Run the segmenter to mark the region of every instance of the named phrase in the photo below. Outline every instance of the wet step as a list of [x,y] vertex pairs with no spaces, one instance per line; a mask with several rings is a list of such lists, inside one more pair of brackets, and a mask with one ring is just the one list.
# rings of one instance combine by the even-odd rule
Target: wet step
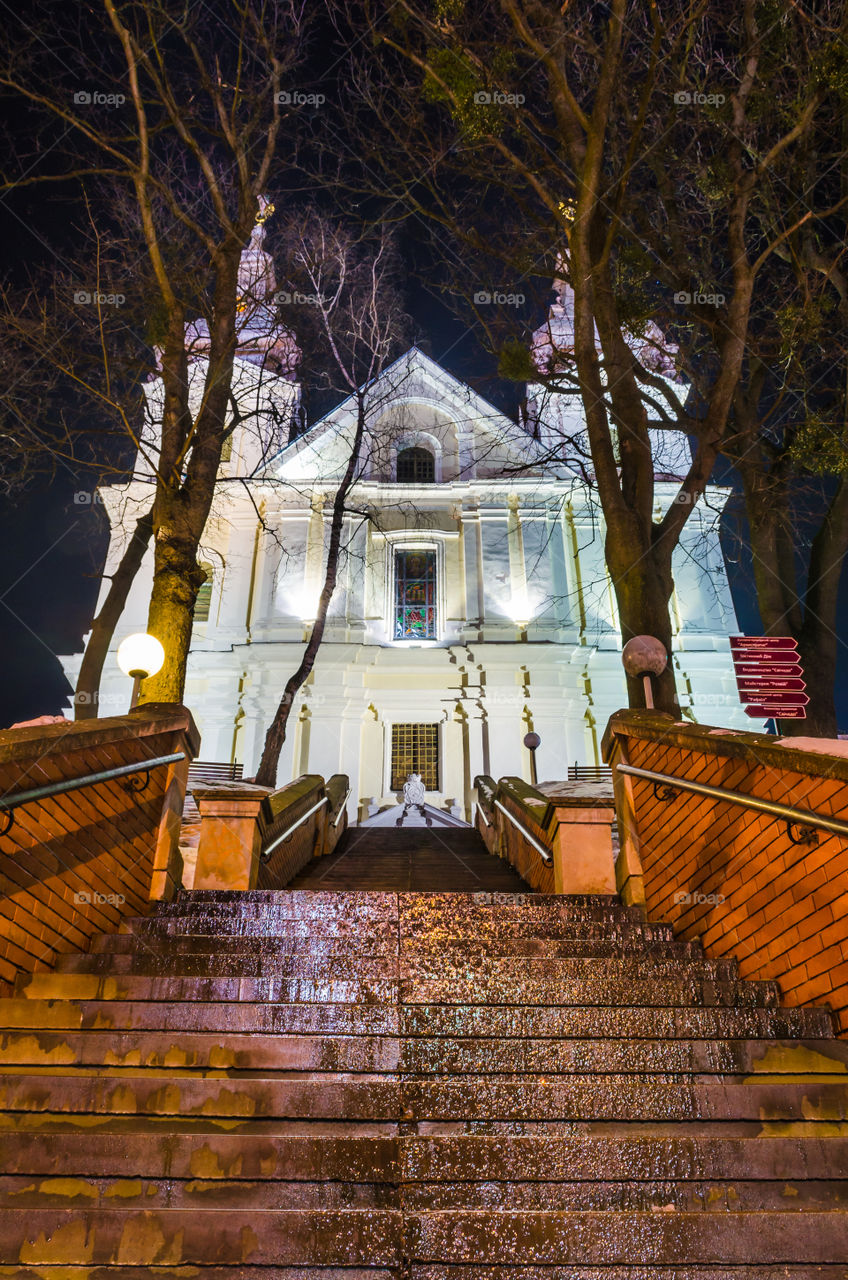
[[44,1209],[3,1211],[0,1217],[0,1261],[54,1262],[58,1254],[67,1263],[102,1265],[125,1261],[140,1265],[167,1260],[172,1266],[182,1262],[281,1265],[400,1265],[402,1248],[413,1261],[439,1263],[447,1257],[455,1263],[525,1266],[530,1258],[534,1265],[623,1266],[637,1248],[644,1267],[681,1256],[696,1264],[753,1265],[835,1263],[848,1256],[848,1217],[835,1212],[767,1212],[757,1215],[757,1231],[751,1230],[750,1215],[731,1211],[720,1214],[660,1212],[515,1212],[492,1210],[412,1212],[403,1217],[397,1211],[230,1211],[214,1215],[214,1234],[206,1221],[212,1215],[194,1210],[153,1210],[139,1219],[130,1208],[104,1211]]
[[353,1182],[337,1178],[316,1180],[175,1178],[171,1177],[66,1178],[0,1177],[0,1209],[88,1209],[137,1208],[149,1213],[160,1209],[233,1210],[395,1210],[430,1211],[479,1209],[483,1210],[649,1212],[806,1212],[810,1210],[844,1211],[848,1202],[848,1180],[815,1180],[803,1174],[799,1180],[761,1181],[745,1179],[715,1181],[647,1180],[539,1181],[455,1182],[405,1182],[402,1189],[388,1180]]
[[848,1078],[848,1043],[835,1040],[702,1040],[487,1038],[419,1037],[405,1040],[390,1036],[220,1034],[204,1032],[126,1032],[103,1030],[82,1032],[28,1032],[0,1035],[0,1071],[15,1066],[132,1068],[143,1067],[224,1071],[399,1072],[415,1075],[520,1074],[639,1074],[662,1073],[789,1076],[809,1078],[824,1075]]
[[211,1120],[188,1121],[177,1144],[172,1124],[163,1132],[137,1128],[149,1122],[123,1120],[76,1132],[10,1132],[3,1134],[4,1161],[8,1175],[52,1177],[71,1164],[81,1178],[122,1180],[130,1170],[139,1178],[199,1179],[227,1183],[243,1180],[377,1182],[419,1184],[496,1184],[616,1181],[635,1184],[674,1180],[686,1183],[753,1181],[781,1186],[807,1177],[823,1182],[848,1169],[848,1135],[822,1136],[767,1137],[722,1137],[705,1130],[696,1135],[663,1137],[640,1134],[493,1135],[409,1136],[365,1131],[375,1126],[351,1125],[341,1134],[337,1125],[324,1132],[274,1132],[263,1122],[241,1122],[237,1132],[224,1132]]
[[302,1035],[309,1034],[535,1038],[752,1039],[833,1039],[833,1018],[827,1009],[787,1008],[735,1008],[723,1006],[677,1008],[501,1006],[330,1004],[286,1004],[183,1001],[169,1002],[106,1000],[54,1001],[11,999],[0,1001],[0,1025],[10,1030],[115,1030]]
[[65,1071],[0,1071],[0,1106],[9,1113],[106,1114],[312,1119],[486,1121],[490,1120],[589,1121],[780,1120],[804,1118],[806,1114],[842,1123],[848,1116],[848,1083],[807,1076],[803,1082],[772,1080],[740,1083],[699,1081],[673,1072],[661,1075],[603,1073],[548,1080],[523,1076],[468,1076],[457,1079],[407,1079],[401,1082],[396,1077],[318,1073],[228,1075],[211,1072],[201,1075],[171,1070],[150,1069],[141,1074],[131,1069],[101,1075],[93,1068],[69,1068]]
[[142,949],[130,954],[67,954],[58,957],[54,973],[110,974],[116,976],[132,973],[183,976],[279,976],[315,980],[378,979],[396,976],[414,981],[436,980],[446,982],[475,979],[507,983],[570,980],[586,975],[598,979],[618,979],[638,982],[679,977],[682,969],[693,978],[729,981],[736,979],[739,970],[735,959],[710,960],[702,956],[688,960],[684,967],[679,957],[662,957],[655,954],[602,957],[521,956],[457,955],[341,955],[319,956],[278,951],[271,947],[258,954],[157,952]]

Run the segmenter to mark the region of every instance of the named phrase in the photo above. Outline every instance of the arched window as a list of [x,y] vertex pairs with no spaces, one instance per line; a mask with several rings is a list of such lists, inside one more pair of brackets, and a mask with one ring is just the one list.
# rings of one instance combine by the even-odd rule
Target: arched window
[[397,453],[397,482],[430,483],[435,482],[435,460],[433,454],[423,447],[415,446],[406,448]]
[[206,575],[204,581],[198,590],[193,613],[194,622],[205,622],[209,620],[213,580],[213,565],[206,563],[201,563],[200,567]]

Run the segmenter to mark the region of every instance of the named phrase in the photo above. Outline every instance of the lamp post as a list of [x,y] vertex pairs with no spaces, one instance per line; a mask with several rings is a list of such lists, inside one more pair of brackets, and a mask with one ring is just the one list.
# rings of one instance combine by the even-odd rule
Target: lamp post
[[117,651],[117,663],[123,673],[134,680],[130,706],[130,711],[137,705],[141,680],[157,673],[161,668],[164,662],[165,655],[163,646],[157,638],[146,633],[136,633],[124,638]]
[[647,709],[654,709],[653,693],[651,681],[651,675],[661,676],[668,663],[668,655],[664,645],[657,638],[647,635],[642,635],[631,638],[622,649],[622,661],[626,674],[634,678],[642,678]]
[[530,752],[531,776],[531,785],[536,786],[537,782],[536,760],[535,753],[541,742],[540,736],[534,732],[528,732],[524,737],[523,741],[524,745]]

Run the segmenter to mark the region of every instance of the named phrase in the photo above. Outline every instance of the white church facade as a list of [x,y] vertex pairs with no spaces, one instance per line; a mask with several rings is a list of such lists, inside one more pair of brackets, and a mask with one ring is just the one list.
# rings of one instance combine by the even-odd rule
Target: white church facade
[[[306,773],[349,775],[352,822],[395,802],[409,771],[422,774],[429,803],[470,821],[476,774],[531,776],[524,737],[530,729],[539,734],[538,779],[566,778],[569,764],[600,762],[599,745],[607,720],[626,700],[614,596],[603,560],[603,525],[596,497],[579,468],[553,461],[544,420],[533,433],[493,407],[415,346],[369,387],[366,439],[358,480],[348,502],[340,573],[315,669],[293,706],[277,782]],[[330,507],[348,455],[356,415],[353,400],[343,403],[287,444],[280,444],[278,424],[289,420],[298,400],[297,383],[281,358],[275,372],[244,340],[236,365],[238,398],[256,409],[234,433],[200,554],[208,574],[196,611],[185,697],[202,733],[202,759],[242,762],[246,778],[256,770],[266,731],[288,677],[300,661],[323,578]],[[737,626],[715,519],[728,494],[714,487],[689,519],[675,561],[673,661],[684,715],[710,724],[750,728],[737,699],[727,639]],[[141,462],[131,483],[100,491],[113,528],[106,573],[119,557],[133,520],[153,496]],[[146,627],[153,558],[148,555],[133,587],[114,642]],[[110,656],[101,688],[103,714],[116,714],[127,705],[128,685]],[[658,513],[675,498],[679,486],[665,461],[655,488]],[[555,424],[579,413],[554,404]],[[73,683],[80,656],[62,659]],[[204,364],[200,351],[192,368],[201,385]],[[158,384],[148,386],[154,419]]]

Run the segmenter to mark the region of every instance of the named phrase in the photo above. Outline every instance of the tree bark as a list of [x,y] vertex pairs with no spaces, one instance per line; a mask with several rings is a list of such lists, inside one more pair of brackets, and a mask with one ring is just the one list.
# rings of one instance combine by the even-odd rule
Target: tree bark
[[99,688],[104,664],[116,627],[125,607],[128,595],[150,541],[153,526],[152,511],[148,511],[138,520],[119,564],[112,575],[108,592],[101,608],[93,623],[81,664],[75,691],[75,719],[96,718],[99,714]]

